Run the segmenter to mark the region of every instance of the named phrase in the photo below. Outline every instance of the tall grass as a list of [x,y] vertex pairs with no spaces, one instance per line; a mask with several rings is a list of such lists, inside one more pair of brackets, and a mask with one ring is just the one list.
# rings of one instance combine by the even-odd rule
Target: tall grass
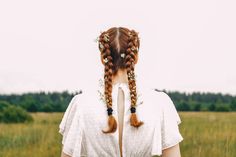
[[182,124],[180,124],[180,130],[185,140],[181,143],[181,151],[183,157],[236,157],[236,112],[222,112],[218,113],[212,112],[182,112],[179,113],[182,120]]
[[[182,157],[236,157],[236,112],[229,113],[199,112],[179,112],[182,122],[180,125],[180,131],[184,139],[180,144],[180,146]],[[0,124],[0,157],[59,157],[61,150],[61,136],[58,132],[58,126],[63,114],[61,113],[36,113],[32,114],[34,118],[34,122],[26,124]]]
[[0,124],[0,157],[52,157],[56,157],[60,156],[61,136],[58,133],[58,124],[61,119],[62,115],[61,113],[52,113],[48,114],[44,113],[37,113],[33,115],[34,119],[34,123],[22,124]]

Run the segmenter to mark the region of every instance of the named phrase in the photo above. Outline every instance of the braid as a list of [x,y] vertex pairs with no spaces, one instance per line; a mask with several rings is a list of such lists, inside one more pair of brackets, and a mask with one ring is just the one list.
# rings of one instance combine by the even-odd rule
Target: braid
[[102,32],[99,38],[99,49],[101,53],[102,59],[104,66],[104,94],[105,102],[107,106],[108,120],[108,127],[109,127],[107,131],[102,130],[103,133],[114,133],[117,129],[117,123],[115,118],[112,114],[113,111],[112,106],[112,78],[116,73],[118,69],[126,69],[128,77],[128,83],[130,91],[131,109],[130,125],[137,128],[143,124],[143,122],[138,120],[136,113],[137,93],[136,88],[136,84],[134,70],[134,66],[136,59],[136,54],[138,53],[139,43],[138,33],[133,30],[130,31],[129,29],[122,27],[117,28],[113,27],[106,31]]
[[107,110],[109,118],[108,119],[108,123],[109,129],[106,131],[102,130],[103,133],[108,133],[115,132],[117,128],[117,123],[113,115],[112,114],[113,109],[112,108],[112,73],[113,75],[112,68],[113,66],[111,54],[110,47],[109,37],[107,33],[105,32],[103,32],[100,37],[100,41],[101,45],[100,44],[100,49],[103,55],[103,57],[105,64],[104,73],[104,77],[105,91],[104,89],[105,98],[107,106]]
[[138,53],[138,45],[139,47],[138,41],[138,37],[137,33],[133,30],[129,32],[128,47],[126,53],[126,66],[128,78],[129,84],[130,93],[131,103],[131,113],[130,122],[131,126],[138,127],[142,125],[143,123],[142,121],[138,121],[137,116],[135,112],[136,112],[136,108],[137,96],[136,85],[134,69],[135,53]]

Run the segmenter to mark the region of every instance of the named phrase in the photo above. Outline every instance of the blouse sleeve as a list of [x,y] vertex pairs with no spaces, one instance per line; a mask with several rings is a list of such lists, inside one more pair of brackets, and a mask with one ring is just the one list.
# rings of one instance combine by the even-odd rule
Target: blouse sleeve
[[82,128],[81,113],[80,115],[81,110],[79,106],[78,105],[79,94],[78,94],[74,96],[70,102],[64,114],[60,124],[59,127],[59,132],[62,136],[63,152],[73,157],[79,156],[77,155],[80,154],[82,141]]
[[178,126],[181,122],[181,120],[178,113],[172,100],[166,93],[162,92],[163,94],[163,107],[161,121],[161,136],[162,150],[166,149],[173,146],[177,144],[183,140],[183,138],[180,132],[179,131],[179,126]]

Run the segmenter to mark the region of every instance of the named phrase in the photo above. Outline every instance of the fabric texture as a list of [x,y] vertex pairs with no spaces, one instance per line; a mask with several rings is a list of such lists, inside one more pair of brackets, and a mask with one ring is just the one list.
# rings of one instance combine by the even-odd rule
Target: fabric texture
[[[136,83],[137,87],[138,101],[136,109],[136,113],[139,119],[145,123],[141,127],[137,128],[130,126],[130,101],[129,88],[127,83],[118,83],[113,86],[112,93],[113,107],[113,115],[118,123],[117,105],[118,89],[119,87],[123,89],[125,98],[125,107],[123,128],[122,147],[122,151],[123,157],[150,157],[156,155],[160,156],[163,150],[173,146],[177,144],[183,140],[183,138],[179,131],[179,125],[181,121],[173,102],[169,96],[164,92],[155,90],[151,88],[145,88]],[[106,134],[102,133],[102,130],[106,130],[107,126],[107,118],[108,118],[106,105],[102,100],[100,93],[103,93],[103,86],[96,87],[94,91],[84,89],[82,94],[78,94],[73,97],[68,106],[59,126],[59,132],[62,136],[63,152],[73,157],[121,157],[118,140],[119,136],[118,127],[116,133]]]

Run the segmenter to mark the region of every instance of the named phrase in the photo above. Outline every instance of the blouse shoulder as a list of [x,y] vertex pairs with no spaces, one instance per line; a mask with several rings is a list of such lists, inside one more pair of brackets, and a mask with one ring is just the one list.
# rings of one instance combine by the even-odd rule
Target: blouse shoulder
[[153,142],[152,155],[161,155],[163,150],[173,146],[177,144],[183,140],[183,138],[179,130],[179,126],[177,126],[181,123],[181,119],[171,98],[168,94],[163,91],[159,91],[155,90],[152,93],[156,96],[153,96],[155,104],[161,111],[160,120],[160,127],[155,128],[155,132]]
[[78,156],[82,153],[84,149],[82,145],[82,134],[84,126],[83,123],[82,119],[83,103],[83,92],[82,94],[78,94],[73,97],[69,103],[69,104],[64,114],[60,124],[59,127],[59,132],[62,136],[63,152],[73,157],[77,157]]
[[163,114],[170,114],[174,116],[173,118],[175,118],[179,125],[181,123],[181,119],[180,119],[178,114],[174,103],[170,96],[166,93],[166,92],[154,89],[152,89],[150,93],[151,93],[151,95],[155,102],[155,106],[159,108],[155,108],[159,110],[160,109],[162,110]]
[[166,118],[163,116],[166,116],[170,115],[170,119],[171,118],[179,124],[181,123],[181,120],[176,108],[174,103],[170,96],[166,93],[162,91],[158,91],[160,98],[162,102],[163,115],[162,119],[163,118]]
[[[68,105],[66,109],[66,111],[65,111],[59,126],[59,133],[63,135],[64,137],[66,136],[72,121],[75,116],[76,111],[80,111],[81,109],[81,107],[78,107],[80,103],[77,102],[79,102],[78,99],[80,99],[81,95],[82,94],[77,94],[73,96]],[[61,143],[64,143],[64,139],[63,142]]]

